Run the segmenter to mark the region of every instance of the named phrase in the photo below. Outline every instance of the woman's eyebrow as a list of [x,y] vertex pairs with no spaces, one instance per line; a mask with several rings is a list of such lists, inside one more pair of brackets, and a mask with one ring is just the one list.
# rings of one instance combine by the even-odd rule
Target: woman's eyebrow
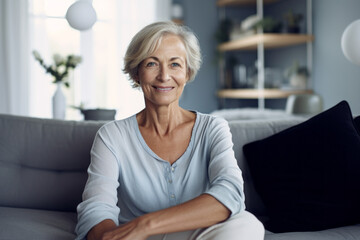
[[156,57],[154,56],[150,56],[146,59],[152,59],[158,61],[160,60]]
[[[173,56],[175,57],[171,57],[170,60],[171,61],[178,60],[185,61],[183,58],[179,56],[180,57],[177,56]],[[156,61],[160,61],[159,58],[158,58],[154,56],[150,56],[146,59],[152,59]]]

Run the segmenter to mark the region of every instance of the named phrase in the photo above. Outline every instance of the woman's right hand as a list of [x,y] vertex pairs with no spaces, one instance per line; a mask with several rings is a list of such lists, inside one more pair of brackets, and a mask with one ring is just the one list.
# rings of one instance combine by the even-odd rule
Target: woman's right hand
[[127,223],[117,227],[115,229],[105,232],[102,236],[101,240],[146,240],[149,236],[146,231],[147,225],[145,220],[141,217],[139,217]]
[[149,236],[147,233],[147,225],[145,217],[139,217],[125,224],[118,226],[111,220],[105,220],[101,222],[92,228],[89,232],[87,236],[87,240],[146,240]]

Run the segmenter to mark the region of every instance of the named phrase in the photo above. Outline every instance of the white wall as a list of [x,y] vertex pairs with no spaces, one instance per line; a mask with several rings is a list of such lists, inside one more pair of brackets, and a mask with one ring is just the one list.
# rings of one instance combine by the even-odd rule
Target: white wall
[[339,0],[313,0],[314,18],[314,33],[315,37],[314,48],[314,61],[313,78],[315,91],[322,95],[324,99],[325,108],[329,108],[342,100],[348,101],[354,115],[360,115],[360,67],[353,64],[345,58],[341,50],[341,37],[344,30],[353,20],[360,19],[360,0],[341,0],[341,4]]

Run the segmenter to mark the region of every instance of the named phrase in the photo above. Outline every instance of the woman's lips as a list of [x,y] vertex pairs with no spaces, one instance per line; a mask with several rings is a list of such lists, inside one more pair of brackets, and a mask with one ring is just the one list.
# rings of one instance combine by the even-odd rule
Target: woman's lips
[[175,87],[158,87],[154,86],[154,88],[158,91],[165,92],[170,91]]

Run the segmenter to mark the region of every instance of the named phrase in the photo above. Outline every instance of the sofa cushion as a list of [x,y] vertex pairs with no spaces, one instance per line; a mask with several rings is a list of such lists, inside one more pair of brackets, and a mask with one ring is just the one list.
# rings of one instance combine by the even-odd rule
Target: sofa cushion
[[253,180],[243,153],[243,146],[247,143],[270,136],[274,134],[304,121],[306,118],[299,118],[295,119],[289,118],[287,119],[269,119],[243,120],[239,120],[229,121],[229,125],[232,136],[232,139],[234,144],[233,148],[237,162],[241,170],[244,181],[244,185],[245,199],[246,209],[255,215],[259,218],[266,218],[267,213],[263,203],[256,190],[254,187]]
[[25,239],[48,240],[71,240],[76,238],[74,231],[77,220],[76,213],[70,212],[61,212],[41,210],[27,209],[3,207],[0,207],[0,239]]
[[267,138],[248,144],[244,146],[244,153],[250,168],[251,173],[254,179],[254,184],[268,211],[270,220],[264,223],[266,228],[274,232],[303,231],[313,231],[343,226],[360,222],[360,137],[356,130],[348,102],[343,101],[332,108],[298,125],[292,127]]
[[360,225],[351,225],[353,226],[348,226],[330,229],[320,231],[298,232],[277,233],[273,233],[266,231],[265,236],[265,240],[360,240]]
[[90,151],[94,137],[97,131],[104,123],[87,121],[71,121],[4,115],[0,114],[0,127],[1,131],[0,138],[0,206],[31,208],[64,211],[76,211],[76,206],[81,201],[81,197],[87,177],[87,168],[90,162]]

